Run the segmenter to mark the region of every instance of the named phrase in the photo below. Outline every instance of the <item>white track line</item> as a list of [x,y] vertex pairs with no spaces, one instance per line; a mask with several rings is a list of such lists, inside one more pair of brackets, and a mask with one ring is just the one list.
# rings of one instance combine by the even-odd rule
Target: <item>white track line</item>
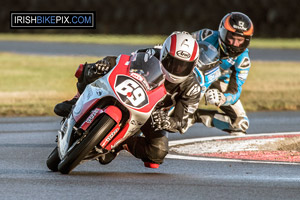
[[[285,162],[269,161],[258,161],[248,160],[228,159],[216,158],[189,156],[179,155],[169,154],[165,157],[171,159],[191,160],[204,161],[225,162],[230,162],[251,163],[269,164],[284,165],[300,165],[300,163]],[[200,138],[188,139],[172,141],[169,141],[169,145],[170,147],[178,145],[182,145],[196,142],[200,142],[214,140],[228,139],[246,137],[257,137],[262,136],[283,135],[293,135],[300,134],[300,132],[281,132],[279,133],[270,133],[252,134],[244,136],[222,136],[210,137]]]
[[228,162],[243,163],[247,163],[264,164],[268,164],[285,165],[300,165],[300,163],[285,162],[281,162],[273,161],[274,162],[268,161],[245,160],[231,159],[214,158],[204,157],[200,157],[186,156],[178,155],[168,154],[166,157],[166,158],[173,159],[188,160],[201,161],[205,161],[222,162]]

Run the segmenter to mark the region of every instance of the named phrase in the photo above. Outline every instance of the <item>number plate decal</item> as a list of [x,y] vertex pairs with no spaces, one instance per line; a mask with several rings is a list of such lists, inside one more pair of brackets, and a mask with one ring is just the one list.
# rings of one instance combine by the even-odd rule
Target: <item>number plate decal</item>
[[116,93],[122,102],[132,107],[137,108],[141,108],[147,105],[149,102],[147,94],[141,84],[140,84],[135,80],[127,76],[122,75],[118,75],[116,78],[115,85],[115,89]]

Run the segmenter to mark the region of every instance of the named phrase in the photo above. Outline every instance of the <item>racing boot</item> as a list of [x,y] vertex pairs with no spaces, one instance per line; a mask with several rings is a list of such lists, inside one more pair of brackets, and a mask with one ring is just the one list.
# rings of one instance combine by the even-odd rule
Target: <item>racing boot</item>
[[67,117],[71,111],[73,106],[77,101],[79,97],[79,93],[73,97],[73,99],[61,102],[62,103],[57,104],[54,108],[54,113],[59,116],[63,117]]

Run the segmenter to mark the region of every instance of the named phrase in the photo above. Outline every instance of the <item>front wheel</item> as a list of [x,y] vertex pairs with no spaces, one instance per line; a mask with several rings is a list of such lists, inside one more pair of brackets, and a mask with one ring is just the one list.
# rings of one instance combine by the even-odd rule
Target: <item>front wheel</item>
[[48,168],[52,171],[57,172],[58,170],[58,166],[61,160],[60,160],[58,152],[58,147],[56,147],[50,154],[48,157],[47,161],[46,163]]
[[102,114],[99,120],[95,120],[95,124],[91,124],[91,130],[88,130],[89,133],[87,135],[84,139],[67,153],[63,160],[59,163],[58,167],[58,171],[59,171],[64,174],[66,174],[70,173],[72,169],[74,169],[95,146],[100,143],[100,142],[109,132],[115,125],[115,121],[106,114]]

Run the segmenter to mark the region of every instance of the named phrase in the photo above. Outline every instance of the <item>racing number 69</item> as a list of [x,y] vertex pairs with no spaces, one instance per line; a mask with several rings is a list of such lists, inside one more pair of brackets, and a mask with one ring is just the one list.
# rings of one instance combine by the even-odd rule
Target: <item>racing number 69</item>
[[116,92],[117,92],[127,97],[127,99],[131,102],[133,106],[137,106],[145,100],[145,94],[143,90],[139,84],[130,79],[127,79],[121,83],[115,88]]

